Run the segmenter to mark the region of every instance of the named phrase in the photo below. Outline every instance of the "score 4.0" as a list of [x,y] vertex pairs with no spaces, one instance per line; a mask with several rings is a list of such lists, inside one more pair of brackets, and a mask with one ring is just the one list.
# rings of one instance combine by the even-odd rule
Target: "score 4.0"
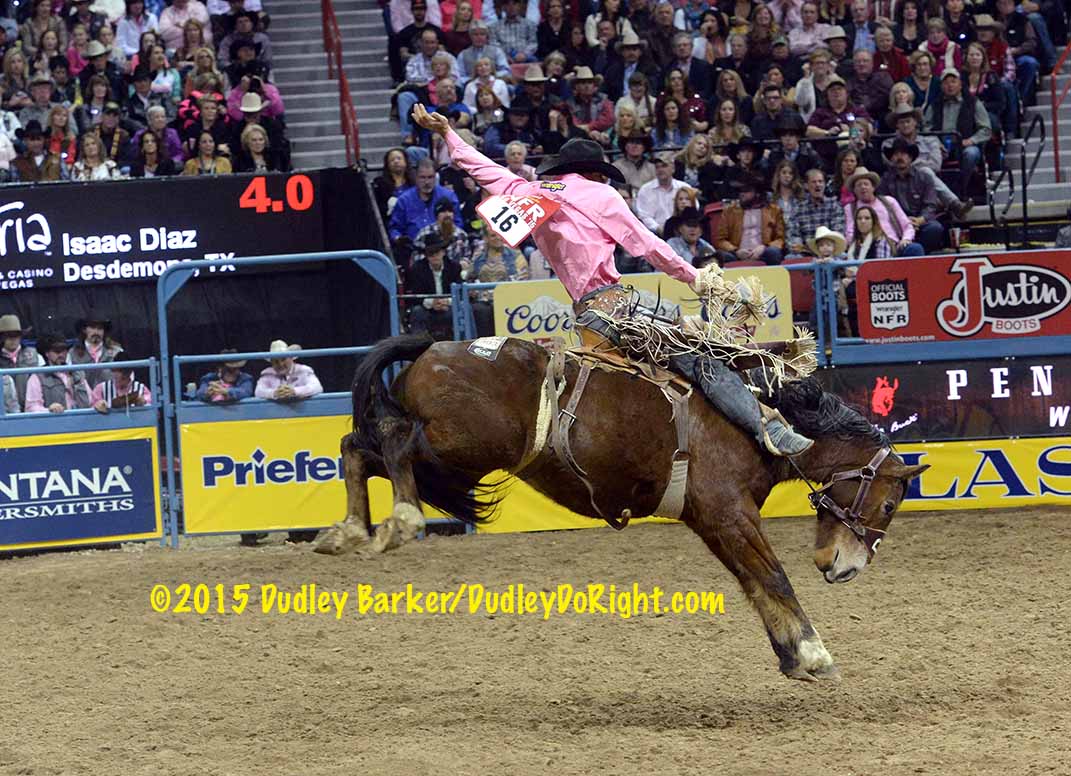
[[[267,193],[267,176],[258,176],[252,179],[239,198],[239,206],[243,209],[254,209],[257,214],[270,213],[281,213],[288,209],[294,211],[305,211],[313,206],[315,195],[313,183],[308,176],[300,174],[290,176],[286,179],[284,199],[273,200]],[[281,176],[272,176],[272,182],[281,180]]]

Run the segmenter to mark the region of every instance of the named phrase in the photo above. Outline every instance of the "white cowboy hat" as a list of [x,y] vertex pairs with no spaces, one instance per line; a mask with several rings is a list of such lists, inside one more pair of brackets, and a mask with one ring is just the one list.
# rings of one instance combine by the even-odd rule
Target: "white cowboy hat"
[[818,227],[813,238],[807,240],[807,244],[813,253],[818,254],[817,244],[819,240],[827,239],[832,240],[835,245],[834,254],[843,254],[846,248],[846,240],[843,235],[822,225]]
[[[298,344],[288,344],[281,339],[272,341],[269,348],[269,352],[274,353],[284,353],[289,354],[302,349]],[[295,357],[293,356],[287,355],[286,357]]]
[[20,320],[17,315],[11,314],[0,316],[0,333],[12,333],[16,332],[21,335],[27,332],[22,328]]
[[867,168],[860,166],[856,170],[847,180],[844,187],[850,192],[854,192],[854,186],[857,181],[864,178],[870,180],[876,188],[879,184],[881,179],[877,174],[868,170]]

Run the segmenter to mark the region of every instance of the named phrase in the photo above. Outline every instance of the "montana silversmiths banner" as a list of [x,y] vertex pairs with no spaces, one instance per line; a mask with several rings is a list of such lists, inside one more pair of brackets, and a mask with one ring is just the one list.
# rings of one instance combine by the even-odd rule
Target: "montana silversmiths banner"
[[303,173],[290,175],[175,177],[138,181],[49,184],[5,187],[0,212],[0,291],[56,286],[153,280],[176,261],[212,259],[220,261],[219,273],[236,271],[224,261],[234,257],[323,251],[324,233],[319,173]]
[[[543,343],[558,340],[570,343],[573,321],[572,302],[559,280],[538,280],[499,284],[494,291],[495,329],[496,335],[514,337]],[[764,342],[794,339],[792,321],[791,288],[788,270],[780,267],[759,267],[726,270],[726,280],[735,280],[753,275],[759,279],[764,291],[768,318],[757,330],[754,339]],[[660,273],[643,273],[622,276],[622,285],[635,287],[639,291],[642,304],[666,318],[675,319],[680,314],[699,315],[700,307],[695,294],[684,284]]]
[[73,545],[160,537],[159,461],[155,427],[3,438],[0,448],[0,550]]
[[856,285],[860,334],[869,343],[903,343],[1071,334],[1071,250],[1049,250],[870,261],[859,266]]
[[1071,356],[1061,356],[877,365],[856,365],[820,370],[816,375],[827,389],[863,411],[869,420],[891,436],[894,442],[934,440],[983,439],[1066,435],[1071,427]]

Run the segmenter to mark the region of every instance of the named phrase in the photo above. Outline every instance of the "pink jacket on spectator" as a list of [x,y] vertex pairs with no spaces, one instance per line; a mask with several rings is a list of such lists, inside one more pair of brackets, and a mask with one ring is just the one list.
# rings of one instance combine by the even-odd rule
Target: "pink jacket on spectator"
[[845,205],[845,239],[851,244],[854,232],[854,211],[856,207],[865,204],[872,208],[877,215],[880,226],[890,243],[896,245],[903,241],[915,241],[915,228],[906,215],[896,199],[886,195],[879,195],[870,203],[857,202]]
[[[126,390],[121,389],[111,381],[105,381],[96,385],[91,394],[91,404],[95,405],[98,402],[104,400],[107,384],[112,382],[112,390],[115,397],[119,397],[127,395],[134,384],[133,382]],[[136,383],[141,388],[140,395],[146,405],[152,404],[152,398],[150,390],[145,386],[140,383]]]
[[[261,114],[273,118],[284,116],[285,108],[280,92],[275,85],[264,81],[262,98],[266,104]],[[227,102],[227,111],[232,120],[238,122],[242,121],[243,115],[240,109],[241,101],[245,92],[240,86],[231,90]]]
[[620,277],[614,262],[614,248],[619,243],[633,256],[644,257],[656,268],[683,282],[691,282],[698,274],[697,270],[678,256],[675,251],[645,227],[612,186],[589,180],[577,174],[561,175],[555,182],[527,181],[495,163],[469,146],[452,130],[447,133],[446,141],[455,164],[469,174],[483,187],[494,195],[537,196],[553,200],[561,205],[556,214],[532,234],[533,238],[541,253],[551,265],[572,299],[577,301],[585,294],[604,286],[619,283]]
[[183,26],[190,18],[195,19],[204,25],[204,33],[205,45],[212,47],[212,30],[208,12],[206,6],[199,0],[188,0],[185,9],[180,10],[174,5],[170,5],[161,12],[159,19],[159,33],[163,38],[166,49],[170,52],[180,48],[183,43]]
[[294,363],[286,375],[279,375],[273,367],[269,367],[263,370],[258,380],[255,391],[255,397],[265,399],[272,399],[276,390],[281,386],[286,385],[292,388],[298,398],[306,398],[322,393],[323,389],[321,383],[310,366]]

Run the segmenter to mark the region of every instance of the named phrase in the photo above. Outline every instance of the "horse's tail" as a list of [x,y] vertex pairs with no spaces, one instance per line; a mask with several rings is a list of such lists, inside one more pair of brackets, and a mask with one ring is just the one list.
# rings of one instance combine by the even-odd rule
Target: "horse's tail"
[[[366,455],[385,466],[385,455],[393,459],[410,458],[420,500],[467,523],[483,522],[497,507],[497,499],[477,499],[476,495],[484,490],[468,476],[449,467],[439,460],[424,432],[423,421],[408,413],[384,379],[384,372],[397,362],[414,362],[435,343],[428,335],[401,335],[384,339],[365,355],[356,371],[352,387],[353,409],[353,444]],[[398,423],[382,423],[392,418]]]

